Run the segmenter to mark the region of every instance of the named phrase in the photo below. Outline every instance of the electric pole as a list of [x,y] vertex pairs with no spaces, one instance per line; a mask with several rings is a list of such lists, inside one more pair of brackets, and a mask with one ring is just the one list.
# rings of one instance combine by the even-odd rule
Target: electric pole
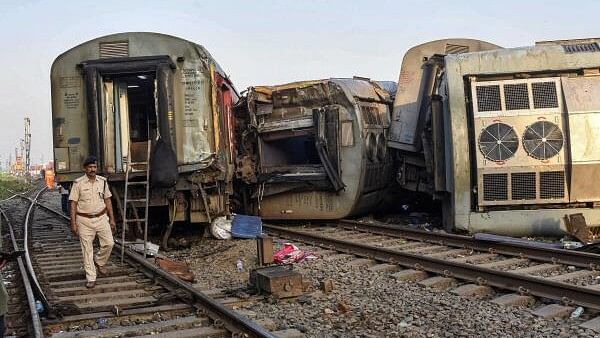
[[24,152],[24,169],[25,175],[29,176],[30,163],[30,159],[31,139],[30,122],[30,118],[25,116],[24,121],[25,125]]

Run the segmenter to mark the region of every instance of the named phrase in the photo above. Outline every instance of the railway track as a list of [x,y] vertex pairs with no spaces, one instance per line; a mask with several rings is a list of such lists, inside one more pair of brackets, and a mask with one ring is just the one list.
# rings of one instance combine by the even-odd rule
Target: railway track
[[[2,270],[2,279],[8,292],[8,311],[5,316],[6,336],[36,336],[36,332],[41,334],[41,323],[36,308],[34,295],[29,278],[25,260],[21,257],[17,257],[17,259],[8,261],[6,265]],[[23,249],[23,231],[22,227],[13,227],[7,215],[4,210],[0,209],[0,218],[2,225],[2,249],[6,252],[21,250]],[[14,194],[10,197],[1,201],[0,203],[5,203],[13,199],[18,196]],[[25,217],[25,210],[15,210],[14,213],[21,213],[20,217]]]
[[[559,315],[564,316],[574,310],[574,306],[586,307],[590,313],[600,311],[600,260],[598,255],[587,253],[532,247],[518,244],[475,241],[471,237],[414,230],[388,224],[371,224],[344,220],[333,224],[292,228],[263,224],[263,230],[274,236],[303,242],[307,244],[342,253],[365,258],[365,264],[378,264],[378,270],[394,272],[399,279],[416,281],[428,285],[446,287],[462,283],[458,294],[489,295],[496,291],[513,291],[492,300],[500,304],[523,303],[532,302],[532,296],[553,300],[563,305],[551,304],[551,308],[538,309],[540,314]],[[592,324],[600,322],[599,318]]]
[[[275,337],[259,325],[238,314],[196,289],[191,285],[158,268],[150,261],[129,249],[125,250],[126,258],[123,263],[113,255],[107,266],[108,276],[98,278],[96,288],[85,289],[85,276],[82,266],[81,250],[78,240],[72,238],[66,217],[47,205],[49,201],[43,201],[42,189],[33,196],[17,195],[18,198],[3,201],[0,206],[6,226],[14,229],[13,241],[18,248],[29,248],[29,252],[18,265],[27,271],[27,259],[31,262],[31,268],[18,283],[13,281],[15,291],[11,296],[11,303],[30,304],[25,308],[21,307],[15,315],[24,320],[11,322],[13,314],[9,313],[9,334],[22,337],[119,337]],[[44,308],[38,316],[34,300],[40,301]],[[16,271],[7,271],[3,274],[16,276]],[[117,242],[115,252],[120,248]],[[27,206],[22,200],[28,200]]]

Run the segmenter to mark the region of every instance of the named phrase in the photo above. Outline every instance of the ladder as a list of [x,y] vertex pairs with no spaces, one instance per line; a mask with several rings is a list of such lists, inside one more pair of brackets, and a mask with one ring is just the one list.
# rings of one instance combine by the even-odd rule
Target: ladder
[[[143,223],[144,241],[143,257],[146,258],[147,252],[148,219],[149,199],[150,159],[151,139],[147,140],[147,151],[145,161],[139,162],[131,162],[131,147],[129,146],[129,150],[125,159],[124,160],[126,167],[125,178],[124,202],[122,208],[123,224],[122,228],[121,261],[122,263],[124,259],[126,229],[128,228],[128,224],[138,222]],[[135,203],[137,202],[143,202],[144,206],[144,217],[140,219],[139,214],[140,213],[134,212],[134,218],[128,218],[127,211],[129,203]],[[129,195],[131,186],[140,186],[144,187],[145,193],[144,198],[131,198]],[[134,172],[139,172],[141,171],[145,172],[145,176],[136,176],[136,178],[141,178],[141,180],[131,180],[130,175]],[[144,166],[144,170],[137,170],[133,168],[136,166]],[[135,207],[132,205],[133,210],[136,211]]]

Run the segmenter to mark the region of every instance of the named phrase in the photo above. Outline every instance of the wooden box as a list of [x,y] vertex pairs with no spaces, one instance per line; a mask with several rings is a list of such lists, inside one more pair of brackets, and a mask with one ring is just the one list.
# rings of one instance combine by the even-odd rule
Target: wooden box
[[269,293],[278,298],[283,298],[296,297],[302,295],[303,291],[302,275],[286,266],[272,266],[253,270],[250,276],[250,283],[256,287],[261,292]]

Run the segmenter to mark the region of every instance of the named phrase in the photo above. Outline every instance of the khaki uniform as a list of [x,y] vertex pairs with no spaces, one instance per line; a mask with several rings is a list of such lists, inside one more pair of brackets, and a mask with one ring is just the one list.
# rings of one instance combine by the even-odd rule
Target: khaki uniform
[[[94,260],[98,266],[104,266],[107,262],[110,256],[114,243],[107,213],[97,217],[90,218],[78,215],[76,217],[83,257],[83,263],[87,281],[96,281],[96,269],[94,265]],[[71,212],[90,214],[94,214],[102,212],[106,207],[104,199],[112,197],[107,181],[104,177],[97,176],[93,182],[85,175],[74,181],[70,192],[69,201],[77,201],[77,210],[72,210]],[[93,241],[97,234],[100,244],[100,248],[95,258],[93,255]]]

